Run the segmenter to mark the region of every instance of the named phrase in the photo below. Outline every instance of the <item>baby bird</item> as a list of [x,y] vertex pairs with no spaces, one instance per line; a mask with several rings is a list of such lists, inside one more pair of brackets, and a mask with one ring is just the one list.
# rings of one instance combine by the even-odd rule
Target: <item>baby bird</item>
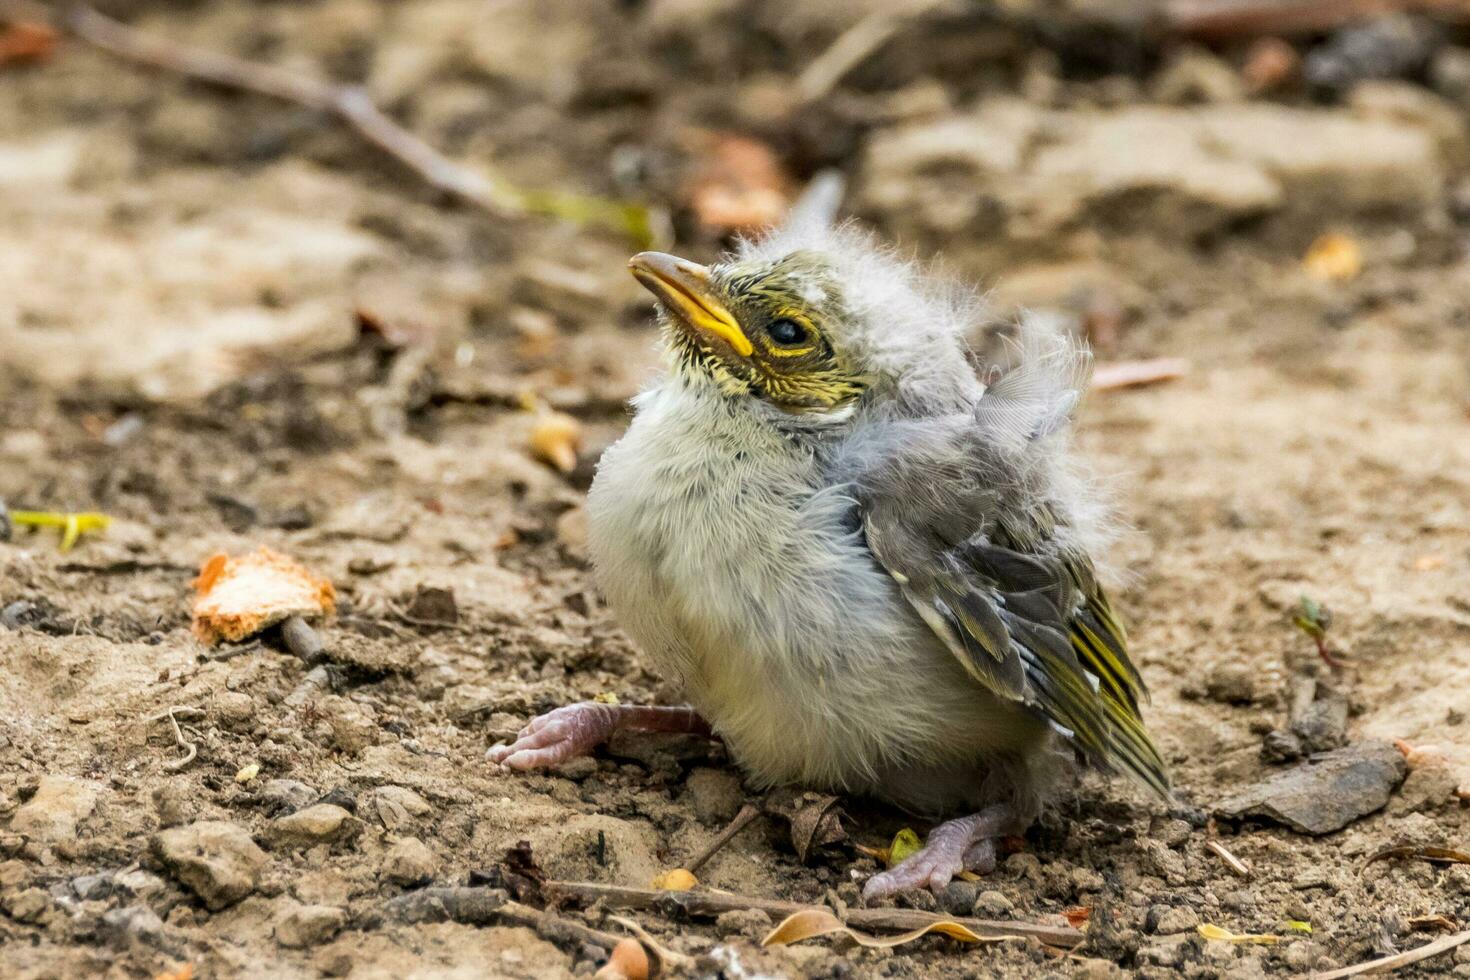
[[1105,542],[1100,509],[1068,458],[1068,424],[1089,362],[1085,351],[1039,324],[1023,324],[1013,367],[978,377],[961,335],[980,313],[976,299],[931,282],[857,230],[800,220],[709,268],[658,252],[633,257],[631,273],[658,298],[669,371],[637,399],[631,428],[602,458],[589,500],[590,546],[598,581],[621,623],[656,667],[681,683],[692,708],[575,704],[540,717],[488,757],[515,770],[550,766],[587,751],[621,729],[716,733],[756,785],[793,784],[882,798],[918,814],[952,818],[933,829],[923,850],[866,882],[868,900],[919,887],[941,888],[963,869],[986,872],[995,866],[997,837],[1024,831],[1073,759],[1132,776],[1167,799],[1166,768],[1139,716],[1145,689],[1089,555]]

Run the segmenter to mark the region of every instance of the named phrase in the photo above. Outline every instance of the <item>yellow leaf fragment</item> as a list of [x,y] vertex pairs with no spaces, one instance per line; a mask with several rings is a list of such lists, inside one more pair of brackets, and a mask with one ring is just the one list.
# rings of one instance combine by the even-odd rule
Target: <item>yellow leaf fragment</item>
[[1275,944],[1281,941],[1281,937],[1273,934],[1237,934],[1218,926],[1211,924],[1202,924],[1197,927],[1198,934],[1206,940],[1265,945]]
[[1284,921],[1286,926],[1291,931],[1310,934],[1314,931],[1310,923],[1302,920],[1291,920],[1289,919]]
[[1318,237],[1309,247],[1303,258],[1303,267],[1308,274],[1317,279],[1330,282],[1346,282],[1358,276],[1362,270],[1363,260],[1361,249],[1357,241],[1349,236],[1341,233],[1327,233]]
[[885,863],[888,868],[892,868],[923,848],[923,844],[917,833],[909,828],[903,828],[897,832],[887,852]]
[[582,436],[581,425],[576,419],[563,413],[547,412],[534,422],[529,439],[532,455],[564,474],[569,474],[576,468],[578,451]]
[[235,776],[235,781],[239,784],[244,784],[248,783],[259,775],[260,767],[259,763],[251,763],[238,770]]
[[594,696],[593,700],[598,703],[612,705],[617,705],[621,703],[617,694],[612,692],[602,692]]
[[82,533],[105,530],[113,520],[109,515],[93,512],[76,513],[40,511],[10,511],[8,517],[11,524],[22,527],[55,527],[61,530],[59,550],[63,552],[70,551]]
[[931,933],[938,933],[966,943],[995,942],[1001,941],[1000,937],[983,937],[957,922],[946,920],[937,921],[911,931],[891,936],[878,937],[852,929],[827,909],[813,908],[793,913],[776,926],[762,941],[762,946],[775,946],[786,945],[836,933],[844,934],[866,948],[888,948],[906,944]]
[[676,868],[657,875],[652,881],[650,887],[657,890],[674,891],[689,891],[698,885],[698,881],[691,871],[681,868]]
[[211,645],[222,640],[238,642],[291,616],[315,616],[333,612],[336,594],[331,583],[290,558],[262,546],[258,551],[236,557],[218,553],[205,562],[195,583],[196,595],[193,607],[193,630],[202,641]]

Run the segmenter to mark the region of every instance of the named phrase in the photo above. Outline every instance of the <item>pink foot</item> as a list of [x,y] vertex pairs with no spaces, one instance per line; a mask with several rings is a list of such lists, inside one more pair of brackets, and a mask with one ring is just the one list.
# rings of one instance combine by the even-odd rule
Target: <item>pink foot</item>
[[605,704],[598,702],[582,702],[559,708],[533,719],[510,745],[498,744],[487,751],[486,758],[495,763],[519,770],[547,768],[589,753],[620,729],[683,733],[710,734],[709,726],[690,708],[676,708]]
[[864,886],[863,899],[870,902],[904,891],[925,887],[938,892],[961,871],[967,869],[983,873],[993,870],[995,863],[995,839],[1010,821],[1010,811],[1004,806],[991,806],[976,814],[943,823],[930,832],[926,846],[893,868],[872,877]]

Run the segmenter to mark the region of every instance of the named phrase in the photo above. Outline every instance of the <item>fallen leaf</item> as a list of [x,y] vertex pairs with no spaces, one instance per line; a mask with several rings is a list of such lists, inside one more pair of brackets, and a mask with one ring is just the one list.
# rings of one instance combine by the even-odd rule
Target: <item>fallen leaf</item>
[[1407,920],[1407,926],[1416,931],[1436,931],[1453,932],[1458,929],[1458,924],[1454,918],[1443,914],[1413,916]]
[[1450,848],[1434,846],[1393,846],[1381,849],[1369,857],[1363,864],[1363,869],[1379,860],[1415,859],[1444,864],[1470,864],[1470,854]]
[[683,868],[676,868],[659,874],[653,878],[650,887],[656,890],[669,891],[687,891],[695,888],[699,882],[693,873]]
[[42,63],[53,57],[58,40],[58,34],[55,29],[43,23],[28,21],[15,21],[0,32],[0,66],[9,64]]
[[602,692],[594,696],[593,700],[597,703],[612,705],[617,705],[621,703],[617,694],[612,692]]
[[909,828],[903,828],[897,832],[889,848],[885,863],[890,869],[922,849],[923,844],[917,833]]
[[1106,391],[1152,385],[1181,378],[1189,372],[1191,364],[1188,360],[1180,358],[1159,358],[1146,360],[1112,362],[1099,364],[1094,370],[1090,386],[1092,391]]
[[841,824],[841,814],[838,797],[811,794],[812,799],[797,809],[790,817],[790,833],[793,846],[800,862],[804,865],[813,851],[845,839],[846,833]]
[[212,645],[222,640],[238,642],[293,615],[313,616],[331,613],[335,607],[335,592],[330,581],[316,575],[295,560],[262,546],[256,552],[237,557],[217,553],[205,562],[195,583],[196,597],[193,606],[193,630],[202,642]]
[[1307,934],[1311,934],[1314,930],[1309,922],[1300,920],[1293,920],[1287,919],[1284,923],[1288,930]]
[[1332,282],[1345,282],[1359,276],[1363,266],[1363,259],[1360,246],[1355,239],[1341,233],[1327,233],[1318,237],[1309,247],[1303,258],[1303,267],[1308,274],[1320,280]]
[[559,412],[545,412],[533,424],[529,439],[532,454],[538,459],[550,465],[563,474],[569,474],[576,468],[582,430],[581,425],[575,418]]
[[692,151],[698,155],[699,163],[686,191],[688,205],[703,226],[718,231],[750,232],[778,224],[791,206],[791,182],[771,147],[757,140],[736,133],[693,133]]
[[541,904],[543,885],[547,879],[545,874],[535,861],[529,841],[521,840],[506,850],[496,869],[502,885],[508,889],[517,901]]
[[109,515],[93,512],[9,511],[6,516],[8,525],[33,528],[52,527],[62,530],[58,549],[63,552],[70,551],[83,533],[104,530],[111,524],[112,519]]
[[1061,914],[1070,926],[1077,929],[1084,929],[1089,922],[1092,911],[1092,906],[1072,906],[1063,910]]
[[242,785],[248,783],[258,776],[261,768],[258,763],[251,763],[239,769],[235,775],[235,782]]
[[911,931],[891,936],[878,937],[852,929],[826,909],[812,908],[793,913],[776,926],[762,941],[762,946],[782,946],[836,933],[844,934],[866,948],[888,948],[903,945],[932,933],[939,933],[966,943],[998,942],[1003,940],[999,937],[981,937],[960,923],[948,920],[940,920]]
[[1202,924],[1197,927],[1198,934],[1206,940],[1265,945],[1275,944],[1281,941],[1282,937],[1270,934],[1237,934],[1218,926],[1210,924]]

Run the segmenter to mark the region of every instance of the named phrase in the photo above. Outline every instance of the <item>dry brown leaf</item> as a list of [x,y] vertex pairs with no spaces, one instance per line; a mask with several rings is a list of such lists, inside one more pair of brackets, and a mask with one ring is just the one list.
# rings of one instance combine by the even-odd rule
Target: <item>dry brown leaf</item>
[[1454,918],[1443,914],[1436,914],[1411,917],[1407,921],[1407,926],[1416,931],[1432,931],[1455,932],[1458,928],[1458,924]]
[[1405,845],[1383,848],[1372,855],[1364,862],[1363,868],[1381,860],[1404,859],[1414,859],[1443,864],[1470,864],[1470,853],[1445,847]]
[[1061,914],[1070,926],[1077,929],[1084,929],[1088,924],[1092,911],[1092,906],[1073,906],[1063,910]]
[[578,451],[582,436],[582,425],[574,418],[563,413],[545,412],[534,422],[529,438],[531,451],[534,456],[564,474],[569,474],[576,468]]
[[687,191],[688,204],[702,225],[718,231],[752,232],[779,223],[789,209],[791,198],[791,181],[771,148],[760,141],[732,133],[707,133],[696,136],[694,152],[699,153],[699,165]]
[[1318,237],[1309,247],[1303,258],[1303,267],[1310,276],[1327,282],[1345,282],[1357,277],[1362,270],[1363,262],[1361,248],[1355,239],[1340,233],[1327,233]]
[[812,908],[793,913],[776,926],[762,941],[763,946],[775,946],[786,945],[836,933],[844,934],[866,948],[887,948],[903,945],[932,933],[939,933],[966,943],[995,942],[1003,941],[1000,937],[982,937],[956,921],[940,920],[898,935],[878,937],[852,929],[826,909]]
[[1190,361],[1180,358],[1160,358],[1151,360],[1123,361],[1099,364],[1094,370],[1090,388],[1095,391],[1105,391],[1145,386],[1174,380],[1186,375],[1190,368]]
[[839,799],[835,796],[812,794],[810,798],[796,809],[790,816],[790,834],[793,847],[800,862],[805,865],[813,852],[822,847],[842,841],[847,836],[842,824],[842,812],[838,806]]
[[27,21],[17,21],[0,31],[0,65],[32,63],[42,63],[53,57],[58,41],[58,34],[55,29],[43,23]]
[[1197,927],[1198,934],[1206,940],[1263,945],[1272,945],[1280,942],[1282,937],[1271,934],[1238,934],[1212,924],[1202,924]]
[[207,560],[194,584],[196,595],[193,606],[193,630],[202,642],[213,645],[221,640],[239,642],[291,616],[316,616],[331,613],[335,607],[335,592],[330,581],[316,575],[296,561],[262,546],[256,552],[237,557],[219,553]]

